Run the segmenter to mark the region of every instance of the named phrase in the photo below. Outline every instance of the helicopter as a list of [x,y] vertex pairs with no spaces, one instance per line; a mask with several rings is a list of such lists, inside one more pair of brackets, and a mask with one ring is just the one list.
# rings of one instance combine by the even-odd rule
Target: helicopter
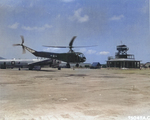
[[76,37],[75,35],[71,40],[69,44],[69,46],[43,46],[46,47],[61,48],[69,48],[69,51],[66,53],[55,53],[51,52],[37,51],[30,48],[24,45],[24,36],[20,36],[22,40],[22,43],[20,44],[13,44],[13,46],[22,46],[23,52],[24,53],[25,53],[25,49],[37,57],[51,58],[57,60],[63,61],[67,63],[66,66],[66,68],[70,68],[70,63],[76,63],[76,67],[79,67],[79,63],[82,63],[86,61],[86,58],[83,53],[79,52],[74,52],[72,48],[88,47],[92,47],[90,46],[73,46],[73,43]]

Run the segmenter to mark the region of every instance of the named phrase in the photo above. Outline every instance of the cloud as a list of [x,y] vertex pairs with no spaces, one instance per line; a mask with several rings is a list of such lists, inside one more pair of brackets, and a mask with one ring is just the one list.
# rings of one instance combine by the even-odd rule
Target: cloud
[[27,26],[26,28],[26,26],[22,26],[22,29],[30,31],[35,30],[41,31],[47,29],[52,28],[52,26],[47,24],[43,25],[45,26],[39,27],[31,27]]
[[70,20],[74,21],[78,20],[77,21],[81,23],[83,22],[87,22],[89,20],[89,16],[87,15],[81,16],[82,9],[81,8],[75,11],[73,16],[69,17]]
[[75,0],[62,0],[62,2],[73,2]]
[[84,48],[83,48],[79,50],[80,52],[92,55],[92,54],[97,55],[107,55],[111,52],[104,51],[98,52],[95,50],[87,50]]
[[143,13],[148,13],[149,12],[149,8],[150,4],[149,0],[145,0],[145,2],[141,10]]
[[110,17],[110,20],[120,20],[125,17],[123,16],[125,15],[120,15],[118,16],[114,15],[111,19]]
[[8,26],[9,28],[13,29],[17,29],[19,25],[20,24],[16,22],[16,23],[13,24]]
[[95,54],[97,52],[94,50],[89,50],[88,49],[87,54]]
[[60,51],[60,48],[45,48],[44,51],[51,52],[56,52]]
[[103,55],[108,55],[110,53],[106,51],[101,51],[103,52],[99,52],[98,54]]
[[33,7],[33,3],[31,2],[29,6],[29,7]]
[[20,2],[21,4],[21,0],[16,1],[18,0],[14,1],[10,0],[0,0],[0,5],[3,6],[10,7],[14,7],[17,6]]
[[85,53],[87,51],[86,48],[81,48],[80,47],[79,52]]

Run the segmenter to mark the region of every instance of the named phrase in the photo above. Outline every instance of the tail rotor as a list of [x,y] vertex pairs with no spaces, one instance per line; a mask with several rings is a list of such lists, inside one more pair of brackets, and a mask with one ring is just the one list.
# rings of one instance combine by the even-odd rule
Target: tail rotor
[[24,50],[22,52],[23,54],[26,53],[25,48],[24,44],[23,46],[24,42],[24,36],[20,36],[22,40],[22,43],[20,44],[13,44],[13,46],[22,46],[22,50]]

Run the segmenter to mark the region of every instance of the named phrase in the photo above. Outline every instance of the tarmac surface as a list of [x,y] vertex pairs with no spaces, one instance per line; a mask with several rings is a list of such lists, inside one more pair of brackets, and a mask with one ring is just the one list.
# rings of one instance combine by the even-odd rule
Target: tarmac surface
[[[142,120],[145,116],[146,120],[150,120],[150,69],[137,70],[105,69],[106,68],[98,69],[65,69],[58,70],[54,68],[45,68],[40,71],[35,71],[23,70],[19,71],[16,69],[0,69],[0,120]],[[140,119],[134,119],[140,117]]]

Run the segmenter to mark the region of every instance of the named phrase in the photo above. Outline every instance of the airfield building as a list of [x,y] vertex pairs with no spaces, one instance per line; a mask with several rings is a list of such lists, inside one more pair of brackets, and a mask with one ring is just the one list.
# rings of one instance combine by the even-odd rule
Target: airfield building
[[115,57],[116,58],[110,57],[108,57],[107,66],[108,67],[123,68],[140,68],[140,62],[139,60],[135,60],[134,55],[132,54],[127,54],[127,51],[130,49],[125,45],[118,45],[117,47],[117,51],[119,52],[116,52]]
[[90,68],[93,69],[100,69],[101,68],[101,64],[98,62],[93,62]]

